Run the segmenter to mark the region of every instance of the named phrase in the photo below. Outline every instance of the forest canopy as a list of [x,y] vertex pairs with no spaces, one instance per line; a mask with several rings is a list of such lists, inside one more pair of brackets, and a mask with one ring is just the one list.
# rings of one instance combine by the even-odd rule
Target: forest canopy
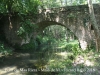
[[30,13],[31,14],[36,13],[38,5],[40,5],[40,1],[38,0],[0,0],[0,13],[5,13],[18,12],[22,14],[25,14]]
[[[22,14],[31,13],[31,14],[36,13],[37,9],[40,8],[49,8],[58,7],[67,6],[78,5],[87,4],[87,0],[0,0],[0,13],[5,13],[14,12],[18,12]],[[100,0],[92,0],[93,3],[99,3],[100,1]]]

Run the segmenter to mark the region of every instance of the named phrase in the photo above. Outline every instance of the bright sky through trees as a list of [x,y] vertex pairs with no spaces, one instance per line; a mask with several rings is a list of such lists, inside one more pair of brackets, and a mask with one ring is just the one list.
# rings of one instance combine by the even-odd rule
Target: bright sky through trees
[[[87,0],[42,0],[42,6],[45,8],[51,8],[56,7],[69,6],[78,5],[82,5],[87,4]],[[92,0],[92,3],[97,4],[95,3],[100,3],[100,0]]]

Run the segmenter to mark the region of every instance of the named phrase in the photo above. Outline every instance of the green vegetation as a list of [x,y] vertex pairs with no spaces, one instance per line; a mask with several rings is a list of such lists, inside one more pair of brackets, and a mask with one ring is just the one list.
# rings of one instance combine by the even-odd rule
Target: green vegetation
[[29,14],[36,14],[37,12],[37,8],[36,10],[37,6],[41,3],[40,2],[39,0],[1,0],[0,3],[0,12],[6,14],[4,13],[9,13],[18,12],[18,14],[24,14],[22,15]]
[[[66,6],[70,6],[83,5],[87,4],[87,0],[54,0],[56,1],[52,0],[43,0],[41,6],[44,8],[48,8],[59,7]],[[93,3],[96,4],[94,3],[99,3],[100,1],[100,0],[92,0]]]
[[13,48],[8,47],[10,46],[5,46],[4,43],[0,42],[0,54],[6,56],[4,55],[8,55],[12,54]]
[[[69,71],[67,70],[72,70],[77,68],[80,69],[86,70],[88,68],[93,68],[100,65],[99,62],[96,61],[99,60],[99,53],[95,52],[96,51],[90,50],[83,51],[79,48],[78,44],[79,45],[78,41],[76,39],[75,41],[68,42],[60,41],[55,43],[58,45],[53,44],[51,45],[44,45],[43,49],[46,46],[45,51],[40,50],[40,53],[36,53],[40,55],[37,56],[39,57],[36,63],[35,62],[35,66],[39,69],[41,68],[43,69],[48,68],[46,69],[50,69],[50,71],[54,71],[54,70],[58,72],[58,75],[63,75],[63,74],[65,75],[69,73],[70,74],[81,74],[81,71],[75,72],[77,71]],[[63,71],[65,69],[68,71]],[[53,40],[52,42],[54,42]],[[43,56],[42,54],[43,52]]]
[[34,32],[36,30],[37,26],[30,21],[32,20],[27,19],[25,20],[20,23],[21,25],[21,26],[17,32],[17,34],[18,36],[23,38],[26,39],[26,35],[30,36],[32,32]]
[[7,46],[2,42],[0,40],[0,63],[3,63],[4,62],[4,58],[8,56],[13,54],[13,50],[15,50],[11,47]]
[[[27,37],[30,38],[30,42],[22,45],[18,48],[16,49],[19,49],[18,52],[14,50],[14,48],[7,43],[6,40],[4,40],[0,39],[1,40],[5,42],[6,43],[0,42],[0,63],[2,62],[0,69],[4,68],[7,61],[7,64],[10,64],[10,66],[17,66],[17,70],[18,69],[22,67],[27,68],[31,67],[37,69],[44,69],[48,68],[54,72],[54,73],[50,73],[50,70],[48,73],[39,71],[36,75],[58,75],[77,75],[83,73],[82,71],[74,72],[76,71],[63,71],[60,69],[64,69],[71,70],[76,68],[83,69],[90,68],[90,67],[94,68],[98,68],[95,66],[100,66],[100,54],[96,52],[95,51],[94,45],[90,48],[86,50],[83,51],[79,46],[79,43],[77,37],[68,29],[64,27],[58,25],[54,25],[46,27],[42,32],[35,37],[36,36],[32,33],[38,32],[35,30],[38,28],[34,23],[34,21],[36,21],[38,10],[38,8],[46,8],[59,7],[69,5],[69,6],[74,5],[78,5],[87,4],[87,1],[85,0],[41,0],[43,1],[37,0],[1,0],[0,3],[0,14],[3,14],[3,16],[8,16],[10,20],[11,16],[12,15],[16,15],[20,17],[20,25],[21,25],[17,33],[18,36],[26,41],[27,41]],[[100,1],[98,0],[93,0],[94,3],[98,3]],[[67,16],[73,18],[73,16],[76,17],[72,14],[70,14]],[[33,75],[33,71],[32,73],[26,73],[26,75]],[[56,72],[55,73],[55,68],[56,70],[57,68],[61,70]],[[0,36],[1,39],[1,37],[3,38],[5,36]],[[0,15],[0,19],[1,21],[1,17]],[[17,45],[16,47],[18,47]],[[54,70],[52,70],[53,68]],[[88,75],[87,73],[86,75]],[[8,68],[8,65],[7,66]]]

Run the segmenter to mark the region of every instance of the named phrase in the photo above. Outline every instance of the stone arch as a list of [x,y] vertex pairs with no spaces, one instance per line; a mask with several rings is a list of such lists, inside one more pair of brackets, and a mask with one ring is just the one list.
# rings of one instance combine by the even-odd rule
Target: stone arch
[[[59,26],[65,27],[67,29],[71,31],[72,31],[72,30],[67,27],[67,26],[62,24],[58,22],[50,21],[42,21],[39,23],[37,23],[38,27],[38,32],[40,32],[41,33],[46,27],[54,25]],[[78,39],[77,35],[73,32],[72,32],[73,34],[77,39],[78,41]]]
[[52,21],[42,21],[36,24],[38,25],[38,30],[41,31],[45,29],[47,27],[53,25],[59,25],[65,27],[66,27],[66,26],[58,22]]
[[[38,27],[37,31],[41,33],[46,27],[53,25],[59,25],[64,27],[70,30],[70,31],[74,31],[72,30],[68,27],[66,27],[68,26],[61,23],[53,21],[42,21],[38,23],[37,22]],[[73,33],[77,38],[79,42],[79,37],[76,35],[77,34],[73,32]]]
[[[77,26],[68,24],[68,22],[60,21],[59,19],[59,22],[55,21],[47,21],[49,20],[45,21],[47,20],[43,21],[45,20],[41,21],[37,23],[38,27],[38,32],[40,32],[45,28],[48,26],[53,25],[60,25],[65,27],[71,31],[72,33],[73,31],[73,33],[77,38],[79,42],[82,49],[85,50],[87,48],[88,44],[92,43],[91,42],[91,38],[92,40],[91,35],[91,34],[89,30],[82,25],[75,25]],[[75,23],[74,22],[74,24],[75,24]],[[89,36],[89,34],[90,34],[90,35]]]
[[[91,39],[93,42],[94,36],[93,38],[94,34],[92,33],[91,35],[91,28],[89,27],[91,22],[89,20],[88,6],[86,5],[81,5],[77,6],[69,6],[57,8],[43,9],[39,9],[38,13],[37,13],[36,17],[33,17],[32,20],[33,23],[39,25],[39,27],[38,31],[41,31],[42,27],[43,28],[42,24],[46,23],[45,24],[44,27],[46,27],[45,25],[58,24],[59,26],[59,24],[64,26],[71,30],[78,38],[79,41],[82,49],[85,49],[86,49],[87,45],[87,44],[91,44]],[[16,16],[14,16],[16,17],[12,16],[12,27],[10,25],[8,17],[5,21],[4,26],[4,30],[6,38],[8,41],[9,42],[14,45],[17,44],[21,44],[21,43],[23,39],[20,39],[17,35],[17,30],[18,30],[20,26],[19,22],[20,24],[20,17]],[[96,10],[99,10],[100,5],[99,4],[95,4],[97,5],[94,5],[94,8],[98,24],[100,24],[99,21],[100,23],[99,18],[100,16],[99,11]],[[33,34],[32,34],[32,35],[36,36]],[[9,28],[10,26],[11,28]],[[84,47],[85,45],[85,48]]]
[[[40,23],[47,21],[49,22],[50,21],[54,22],[59,23],[62,25],[66,25],[64,26],[66,27],[72,31],[78,38],[81,48],[84,50],[88,47],[86,46],[90,46],[92,44],[91,41],[93,41],[95,37],[94,38],[94,33],[92,33],[92,31],[90,27],[91,25],[89,13],[88,9],[89,10],[87,5],[80,5],[78,6],[71,6],[56,8],[44,9],[40,9],[39,12],[36,22],[37,23],[39,24]],[[98,7],[100,7],[100,5],[96,4],[95,6],[94,4],[94,10],[98,10]]]

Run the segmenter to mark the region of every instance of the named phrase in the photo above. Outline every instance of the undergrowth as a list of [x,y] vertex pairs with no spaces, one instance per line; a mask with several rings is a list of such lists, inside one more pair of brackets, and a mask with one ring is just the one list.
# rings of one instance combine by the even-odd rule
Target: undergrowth
[[9,47],[2,42],[0,42],[0,62],[3,62],[4,58],[5,57],[9,55],[12,55],[13,54],[13,50],[15,50],[11,47]]

